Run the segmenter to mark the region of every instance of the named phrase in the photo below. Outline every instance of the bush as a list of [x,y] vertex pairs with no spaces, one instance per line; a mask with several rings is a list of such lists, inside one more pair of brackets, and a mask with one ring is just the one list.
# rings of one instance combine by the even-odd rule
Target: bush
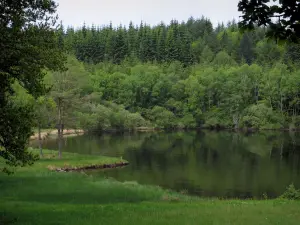
[[158,127],[163,128],[169,129],[174,127],[175,126],[176,118],[174,114],[170,111],[165,108],[158,106],[156,106],[151,110],[150,115],[151,120],[155,122],[155,123]]
[[185,115],[184,116],[184,117],[179,119],[179,121],[177,125],[177,127],[182,128],[196,128],[197,124],[195,118],[194,119],[193,115],[189,114]]
[[108,102],[103,102],[103,105],[99,104],[86,104],[85,106],[86,112],[82,113],[81,111],[76,113],[78,120],[78,126],[85,129],[92,131],[93,130],[99,130],[114,129],[123,130],[132,129],[143,126],[147,126],[150,124],[138,113],[132,113],[126,110],[125,110],[123,106]]
[[133,129],[139,127],[147,126],[148,124],[142,116],[138,113],[131,113],[127,111],[126,112],[126,119],[124,123],[124,127],[128,129]]
[[233,126],[232,121],[227,114],[227,111],[221,109],[216,107],[214,107],[210,109],[210,111],[204,114],[205,122],[203,126],[205,128],[232,128]]
[[259,129],[279,129],[283,127],[284,119],[282,115],[274,110],[263,103],[259,103],[259,104],[250,106],[244,110],[243,115],[241,119],[241,125],[242,127]]
[[293,116],[291,119],[290,123],[289,124],[289,129],[292,130],[296,129],[300,127],[300,116]]
[[281,196],[281,198],[285,199],[294,200],[300,200],[300,189],[297,190],[293,184],[292,184],[288,186],[286,190]]

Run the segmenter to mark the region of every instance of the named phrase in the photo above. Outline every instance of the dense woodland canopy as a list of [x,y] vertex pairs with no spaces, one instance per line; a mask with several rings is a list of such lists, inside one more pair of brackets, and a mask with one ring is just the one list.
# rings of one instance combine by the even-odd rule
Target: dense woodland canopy
[[[67,127],[78,127],[94,130],[121,129],[132,129],[136,127],[185,128],[205,127],[210,128],[248,128],[261,129],[298,128],[300,124],[299,112],[300,108],[300,46],[294,43],[279,43],[266,37],[267,29],[257,27],[253,31],[244,33],[239,31],[238,24],[234,21],[214,27],[209,19],[203,17],[199,19],[190,18],[185,23],[173,20],[167,25],[163,23],[156,26],[150,26],[143,22],[139,25],[130,24],[126,26],[115,27],[111,24],[101,27],[85,25],[79,29],[61,27],[58,33],[58,45],[69,54],[68,65],[69,70],[65,72],[48,73],[46,80],[52,87],[49,97],[56,102],[62,123]],[[48,117],[48,125],[57,122],[54,115]]]

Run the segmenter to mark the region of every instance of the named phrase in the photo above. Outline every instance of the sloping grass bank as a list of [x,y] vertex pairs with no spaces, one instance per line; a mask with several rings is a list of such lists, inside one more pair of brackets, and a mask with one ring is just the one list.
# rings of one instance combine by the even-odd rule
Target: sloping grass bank
[[63,153],[63,159],[59,160],[55,158],[56,152],[46,151],[46,156],[31,167],[19,168],[14,175],[8,176],[0,173],[0,224],[20,224],[27,225],[53,224],[57,225],[64,224],[76,225],[113,224],[131,225],[136,224],[209,224],[282,224],[286,225],[293,224],[298,225],[300,220],[300,202],[279,199],[275,200],[256,201],[252,200],[205,200],[180,194],[157,187],[140,185],[135,182],[126,182],[122,183],[109,178],[97,178],[81,173],[73,172],[67,173],[50,171],[47,167],[52,166],[59,167],[68,164],[72,166],[85,165],[89,163],[106,164],[126,161],[121,159],[99,156],[85,156],[69,153]]

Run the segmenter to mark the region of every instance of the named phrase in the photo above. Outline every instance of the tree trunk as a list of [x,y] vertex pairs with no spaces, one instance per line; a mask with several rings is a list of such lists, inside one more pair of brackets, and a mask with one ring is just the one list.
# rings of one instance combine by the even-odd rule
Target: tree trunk
[[208,106],[209,111],[210,109],[210,97],[209,95]]
[[258,104],[259,94],[259,88],[257,84],[255,87],[255,98],[256,104]]
[[239,128],[239,116],[236,114],[234,114],[233,117],[233,123],[236,130],[240,129]]
[[59,134],[58,139],[58,156],[60,160],[62,157],[62,143],[63,139],[62,141],[62,136],[63,135]]
[[281,160],[283,159],[283,140],[281,143],[280,150],[281,148],[280,152]]
[[38,124],[38,139],[40,152],[40,156],[43,157],[42,144],[41,130],[40,121]]
[[61,101],[59,98],[58,105],[58,127],[57,125],[58,133],[58,156],[60,160],[62,157],[62,143],[63,133],[62,116],[62,110]]
[[269,96],[269,101],[271,109],[273,110],[272,102],[272,98],[270,97]]
[[272,157],[273,147],[271,147],[269,156],[270,160]]
[[284,96],[280,95],[280,106],[281,114],[283,111],[283,97]]

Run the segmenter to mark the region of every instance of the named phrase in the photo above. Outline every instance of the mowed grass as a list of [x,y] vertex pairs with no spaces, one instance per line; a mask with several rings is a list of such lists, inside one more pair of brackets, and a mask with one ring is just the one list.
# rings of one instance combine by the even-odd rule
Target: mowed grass
[[[108,164],[115,164],[128,162],[126,160],[119,158],[110,157],[102,156],[82,155],[75,153],[70,153],[66,152],[62,153],[63,155],[61,159],[58,159],[58,153],[57,151],[49,150],[43,150],[43,156],[39,161],[35,162],[35,163],[33,167],[29,167],[23,168],[20,170],[18,170],[22,172],[26,170],[31,171],[38,171],[36,170],[43,171],[47,171],[48,169],[61,168],[83,168],[87,166],[92,166]],[[29,150],[37,154],[39,154],[39,150]]]
[[47,169],[48,165],[60,166],[66,163],[80,165],[91,163],[104,164],[122,161],[121,159],[97,156],[85,156],[69,153],[63,153],[63,159],[59,160],[52,157],[58,152],[46,151],[46,157],[37,162],[34,166],[18,169],[14,175],[8,176],[0,173],[0,224],[46,225],[51,224],[55,225],[66,224],[74,225],[113,224],[173,224],[214,224],[282,224],[286,225],[293,224],[300,225],[300,202],[279,199],[259,201],[251,200],[230,200],[202,199],[191,197],[153,186],[140,185],[135,182],[119,182],[110,178],[96,178],[79,172],[63,173],[54,172]]

